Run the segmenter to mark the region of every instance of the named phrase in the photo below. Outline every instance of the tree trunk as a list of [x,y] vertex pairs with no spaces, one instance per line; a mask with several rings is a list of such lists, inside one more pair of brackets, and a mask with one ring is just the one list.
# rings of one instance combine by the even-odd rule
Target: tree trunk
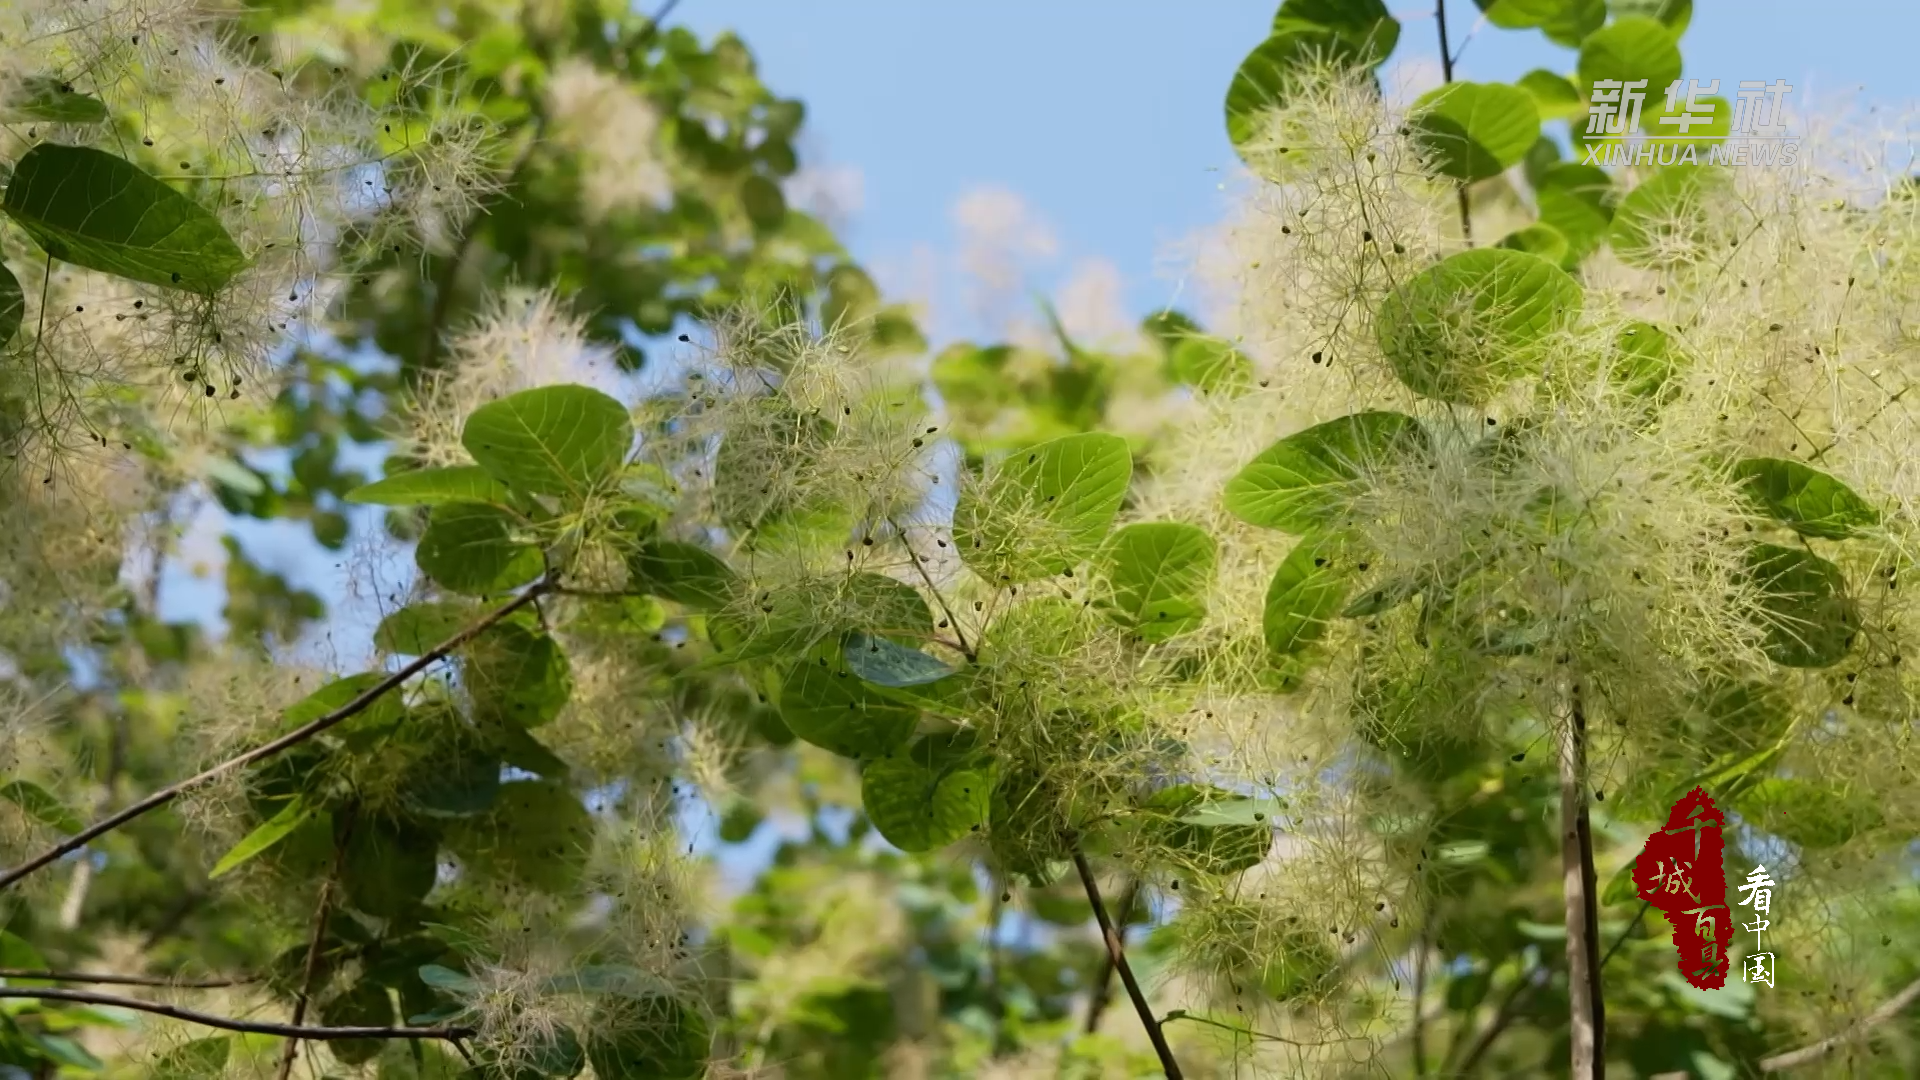
[[1562,856],[1571,1041],[1571,1077],[1575,1080],[1597,1080],[1605,1075],[1605,1024],[1598,941],[1596,879],[1587,789],[1587,744],[1585,714],[1579,685],[1574,683],[1560,754]]

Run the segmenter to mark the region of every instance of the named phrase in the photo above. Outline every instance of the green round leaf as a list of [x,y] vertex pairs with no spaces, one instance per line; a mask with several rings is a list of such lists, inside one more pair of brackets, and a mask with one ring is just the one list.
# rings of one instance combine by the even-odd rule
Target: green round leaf
[[1300,535],[1340,519],[1367,488],[1367,473],[1403,455],[1422,452],[1427,444],[1424,432],[1413,418],[1396,412],[1373,411],[1354,414],[1317,425],[1276,442],[1247,465],[1225,487],[1224,500],[1227,510],[1248,523]]
[[43,143],[30,149],[16,164],[0,207],[51,256],[75,265],[145,283],[203,293],[217,292],[248,262],[215,215],[120,157],[90,148]]
[[626,408],[610,396],[582,385],[559,385],[523,391],[479,407],[466,420],[461,441],[477,463],[500,482],[521,491],[578,500],[597,485],[615,475],[631,446],[634,431]]
[[604,997],[591,1020],[586,1052],[597,1080],[693,1080],[704,1075],[711,1041],[704,1017],[675,999],[660,994],[635,997]]
[[1682,60],[1675,33],[1662,23],[1644,16],[1626,16],[1590,34],[1581,42],[1577,69],[1582,84],[1589,88],[1601,80],[1625,82],[1644,81],[1643,91],[1649,101],[1662,101],[1667,87],[1681,76]]
[[1265,598],[1262,626],[1267,648],[1277,656],[1292,655],[1323,636],[1329,623],[1341,614],[1354,580],[1354,562],[1347,545],[1336,538],[1309,536],[1297,543],[1276,571]]
[[673,540],[655,540],[638,549],[630,564],[635,586],[661,598],[679,603],[696,610],[713,611],[726,605],[733,589],[734,575],[729,566],[718,556],[698,545]]
[[778,184],[763,176],[749,175],[741,187],[741,201],[749,219],[757,229],[769,230],[779,226],[786,214],[786,201]]
[[409,605],[383,618],[374,633],[374,643],[380,650],[402,655],[424,655],[452,637],[478,618],[480,612],[472,605],[455,601],[425,601]]
[[1253,367],[1249,358],[1228,342],[1208,336],[1196,336],[1182,339],[1172,346],[1168,361],[1169,372],[1173,379],[1207,393],[1228,394],[1245,389],[1253,384]]
[[507,489],[486,470],[476,466],[452,467],[416,469],[393,474],[381,480],[351,490],[344,496],[347,502],[393,506],[434,505],[457,501],[476,502],[502,505],[507,503]]
[[1541,121],[1568,119],[1584,115],[1586,111],[1585,103],[1579,89],[1565,77],[1544,69],[1533,69],[1518,79],[1517,86],[1531,95]]
[[1846,539],[1880,522],[1879,512],[1840,480],[1796,461],[1771,458],[1748,458],[1734,465],[1732,474],[1763,511],[1803,535],[1827,539]]
[[1167,522],[1129,524],[1113,533],[1101,551],[1095,597],[1097,605],[1113,620],[1148,642],[1162,641],[1198,627],[1205,618],[1207,591],[1211,583],[1215,562],[1215,543],[1204,530],[1188,524]]
[[4,346],[12,340],[22,323],[24,315],[24,296],[20,283],[4,263],[0,263],[0,346]]
[[463,683],[474,704],[475,718],[484,723],[496,720],[531,729],[551,721],[569,701],[572,688],[571,666],[563,650],[546,634],[510,623],[497,624],[467,646],[464,652]]
[[1381,0],[1285,0],[1278,9],[1271,30],[1277,34],[1299,24],[1313,25],[1331,31],[1343,39],[1372,65],[1383,62],[1395,49],[1401,28]]
[[1683,34],[1690,24],[1693,8],[1693,0],[1606,0],[1606,7],[1615,19],[1637,16],[1653,18],[1669,28],[1676,38]]
[[918,722],[919,709],[890,699],[864,683],[844,660],[841,644],[828,638],[813,646],[782,680],[778,701],[779,714],[794,734],[817,746],[858,760],[886,755],[907,742]]
[[1535,192],[1540,222],[1557,230],[1565,238],[1568,250],[1560,265],[1565,267],[1577,262],[1606,241],[1612,224],[1617,193],[1609,176],[1596,166],[1562,162],[1545,166],[1535,184]]
[[1342,66],[1369,66],[1367,54],[1335,30],[1307,22],[1288,20],[1277,22],[1273,34],[1242,61],[1231,82],[1225,100],[1225,120],[1230,141],[1239,149],[1262,133],[1261,115],[1293,92],[1300,78],[1322,64]]
[[1423,95],[1416,103],[1410,125],[1415,139],[1425,149],[1434,168],[1447,177],[1472,182],[1497,175],[1521,160],[1540,134],[1540,117],[1531,94],[1510,85],[1494,83],[1453,82]]
[[[387,987],[364,979],[321,1002],[318,1011],[320,1024],[332,1027],[362,1027],[391,1026],[394,1021],[394,1011]],[[383,1046],[382,1039],[337,1039],[327,1041],[326,1045],[336,1060],[350,1066],[364,1064],[378,1056]]]
[[469,595],[488,595],[503,592],[531,582],[544,573],[545,562],[538,546],[513,539],[521,523],[511,512],[498,507],[472,502],[452,502],[433,507],[427,529],[416,548],[415,559],[420,569],[437,584],[453,592]]
[[992,468],[981,484],[963,489],[954,513],[953,536],[962,559],[985,579],[997,585],[1016,584],[1068,570],[1094,553],[1107,533],[1125,495],[1133,471],[1127,441],[1111,434],[1087,433],[1052,440],[1012,454]]
[[1764,650],[1775,663],[1794,668],[1823,668],[1836,663],[1847,655],[1861,624],[1856,602],[1848,595],[1845,577],[1836,565],[1806,550],[1760,543],[1748,551],[1747,572],[1762,594],[1761,606],[1766,634]]
[[991,763],[974,752],[968,742],[942,737],[922,738],[902,755],[869,761],[862,773],[862,800],[868,816],[884,838],[906,852],[923,852],[940,848],[978,829],[988,818],[993,782]]
[[1491,247],[1458,253],[1422,272],[1386,299],[1374,327],[1383,352],[1403,382],[1418,394],[1455,404],[1478,405],[1512,379],[1536,372],[1551,346],[1551,337],[1578,319],[1582,298],[1581,289],[1562,269],[1532,254]]
[[1496,246],[1502,248],[1530,253],[1557,264],[1563,263],[1569,249],[1566,238],[1551,225],[1537,223],[1509,233]]
[[1706,200],[1728,181],[1719,170],[1706,166],[1678,165],[1660,169],[1620,200],[1611,224],[1611,242],[1618,256],[1630,265],[1659,268],[1690,262],[1702,255],[1710,244],[1711,226],[1705,206]]

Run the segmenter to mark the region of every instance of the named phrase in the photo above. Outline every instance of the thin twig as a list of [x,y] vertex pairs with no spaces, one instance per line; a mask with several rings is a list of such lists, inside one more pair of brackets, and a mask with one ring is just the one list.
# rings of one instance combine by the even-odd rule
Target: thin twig
[[135,819],[176,799],[184,792],[230,771],[269,757],[305,741],[362,712],[374,702],[550,589],[544,580],[414,660],[338,708],[282,736],[163,789],[94,824],[18,866],[0,874],[0,889],[6,888],[30,874]]
[[217,1015],[129,997],[69,989],[0,987],[0,999],[35,999],[114,1007],[149,1013],[203,1026],[232,1031],[323,1041],[354,1039],[420,1039],[453,1040],[474,1036],[475,1029],[467,1027],[415,1027],[381,1026],[305,1027],[274,1022],[254,1021]]
[[[332,908],[333,892],[340,875],[353,824],[353,812],[350,807],[345,813],[345,824],[337,837],[333,863],[330,872],[321,885],[301,983],[298,989],[291,1018],[292,1026],[299,1027],[304,1024],[307,1008],[320,970],[324,941]],[[289,1038],[284,1045],[277,1076],[279,1080],[289,1080],[298,1052],[299,1038]]]
[[1619,935],[1599,962],[1602,970],[1632,933],[1641,923],[1650,907],[1650,901],[1643,901],[1643,905],[1630,924]]
[[1413,1010],[1411,1034],[1411,1050],[1413,1073],[1416,1078],[1426,1076],[1425,1020],[1423,1012],[1423,1002],[1425,994],[1428,946],[1424,928],[1416,937],[1412,991]]
[[[1438,31],[1440,57],[1442,62],[1444,83],[1452,84],[1454,59],[1449,47],[1445,0],[1435,0],[1435,14]],[[1473,247],[1473,239],[1466,183],[1462,181],[1456,187],[1459,215],[1464,240],[1468,247]]]
[[1111,920],[1090,867],[1077,843],[1071,848],[1071,855],[1100,928],[1107,952],[1143,1024],[1168,1080],[1182,1080],[1183,1075],[1166,1039],[1161,1024],[1155,1017],[1126,959],[1122,941]]
[[[1103,955],[1102,967],[1093,984],[1088,1011],[1083,1029],[1086,1034],[1096,1034],[1104,1012],[1111,1000],[1111,985],[1115,966],[1112,953]],[[1140,889],[1140,881],[1136,878],[1130,881],[1122,894],[1118,910],[1119,931],[1123,939]]]
[[1587,772],[1586,723],[1580,684],[1576,680],[1570,688],[1568,724],[1560,757],[1562,861],[1570,1024],[1571,1076],[1576,1080],[1602,1080],[1605,1066],[1605,1023],[1598,936],[1598,915],[1590,815],[1586,793]]
[[179,980],[156,976],[29,969],[0,968],[0,979],[82,983],[88,984],[137,986],[176,989],[207,989],[228,988],[253,984],[262,980],[256,976],[194,980]]
[[1843,1044],[1865,1033],[1872,1028],[1895,1017],[1920,997],[1920,979],[1908,985],[1858,1023],[1841,1033],[1793,1051],[1762,1059],[1759,1063],[1759,1070],[1764,1073],[1782,1071],[1812,1062],[1830,1053]]

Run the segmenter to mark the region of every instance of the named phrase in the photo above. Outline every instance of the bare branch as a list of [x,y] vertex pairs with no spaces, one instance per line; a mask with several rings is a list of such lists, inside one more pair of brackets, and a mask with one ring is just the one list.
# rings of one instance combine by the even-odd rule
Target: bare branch
[[227,988],[253,984],[262,980],[256,976],[195,980],[166,978],[158,976],[24,969],[0,968],[0,979],[82,983],[102,985],[117,985],[183,989],[208,989]]
[[1161,1063],[1165,1076],[1170,1080],[1182,1080],[1183,1073],[1166,1040],[1161,1024],[1154,1015],[1125,957],[1122,941],[1112,922],[1090,867],[1076,843],[1071,854],[1100,928],[1108,956],[1121,979]]
[[274,740],[239,755],[159,791],[94,824],[0,876],[0,890],[140,816],[169,803],[187,791],[232,770],[269,757],[309,739],[365,710],[373,703],[481,633],[538,598],[551,587],[544,580],[427,652],[338,708]]
[[217,1015],[124,996],[69,989],[0,987],[0,999],[21,999],[68,1002],[122,1008],[163,1016],[193,1024],[231,1031],[325,1041],[352,1039],[410,1039],[455,1040],[472,1037],[476,1030],[465,1027],[416,1027],[382,1026],[308,1027],[273,1022],[255,1021]]
[[1920,998],[1920,979],[1908,985],[1858,1023],[1841,1033],[1793,1051],[1762,1059],[1759,1063],[1760,1072],[1782,1071],[1815,1061],[1848,1042],[1861,1036],[1874,1027],[1891,1019],[1906,1009],[1916,998]]

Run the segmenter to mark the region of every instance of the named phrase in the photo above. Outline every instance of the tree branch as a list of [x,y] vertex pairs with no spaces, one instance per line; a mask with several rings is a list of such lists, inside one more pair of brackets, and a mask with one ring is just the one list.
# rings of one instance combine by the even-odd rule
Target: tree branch
[[[1435,0],[1435,15],[1438,29],[1439,49],[1442,65],[1444,82],[1450,85],[1453,81],[1453,56],[1449,47],[1445,0]],[[1468,247],[1473,246],[1473,239],[1466,183],[1462,181],[1456,187],[1459,216],[1464,239]]]
[[1847,1042],[1864,1034],[1872,1028],[1891,1019],[1906,1009],[1916,998],[1920,998],[1920,979],[1908,985],[1858,1023],[1841,1033],[1793,1051],[1762,1059],[1759,1063],[1759,1070],[1764,1073],[1782,1071],[1815,1061]]
[[1109,958],[1117,971],[1140,1018],[1168,1080],[1182,1080],[1183,1075],[1166,1039],[1160,1023],[1155,1017],[1125,957],[1123,944],[1110,918],[1089,864],[1076,842],[1071,851],[1071,855],[1100,928]]
[[551,587],[544,580],[414,660],[338,708],[282,736],[163,789],[90,826],[0,876],[0,889],[5,889],[26,876],[139,817],[169,803],[187,791],[232,770],[272,756],[302,742],[362,712],[380,698],[538,597]]
[[[292,1025],[296,1027],[303,1025],[314,985],[317,980],[326,932],[332,907],[333,891],[338,880],[353,825],[353,809],[349,806],[341,833],[337,838],[332,868],[321,885],[302,977],[291,1018]],[[290,1038],[285,1042],[278,1070],[278,1080],[288,1080],[298,1054],[299,1038]]]
[[[1102,967],[1094,982],[1087,1015],[1083,1029],[1086,1034],[1096,1033],[1105,1010],[1111,999],[1111,984],[1115,967],[1113,954],[1109,952],[1104,956]],[[1129,881],[1122,894],[1118,910],[1119,933],[1124,938],[1139,891],[1140,883],[1137,878]]]
[[1560,756],[1562,860],[1571,1043],[1571,1075],[1574,1080],[1602,1080],[1605,1067],[1605,1016],[1599,952],[1597,899],[1590,816],[1586,793],[1586,723],[1580,685],[1576,680],[1570,689],[1568,723]]
[[206,989],[227,988],[253,984],[262,980],[256,976],[194,980],[177,980],[154,976],[27,969],[0,968],[0,979],[82,983],[102,985],[118,985],[181,989]]
[[123,996],[68,989],[0,987],[0,999],[20,999],[58,1001],[122,1008],[163,1016],[193,1024],[230,1031],[323,1041],[354,1039],[419,1039],[454,1040],[472,1037],[476,1029],[464,1027],[410,1027],[386,1026],[309,1027],[221,1016]]
[[1456,1068],[1447,1068],[1442,1071],[1450,1075],[1465,1075],[1469,1073],[1518,1014],[1520,1007],[1543,982],[1538,976],[1545,974],[1545,968],[1535,968],[1522,973],[1503,998],[1487,1027],[1481,1031]]

